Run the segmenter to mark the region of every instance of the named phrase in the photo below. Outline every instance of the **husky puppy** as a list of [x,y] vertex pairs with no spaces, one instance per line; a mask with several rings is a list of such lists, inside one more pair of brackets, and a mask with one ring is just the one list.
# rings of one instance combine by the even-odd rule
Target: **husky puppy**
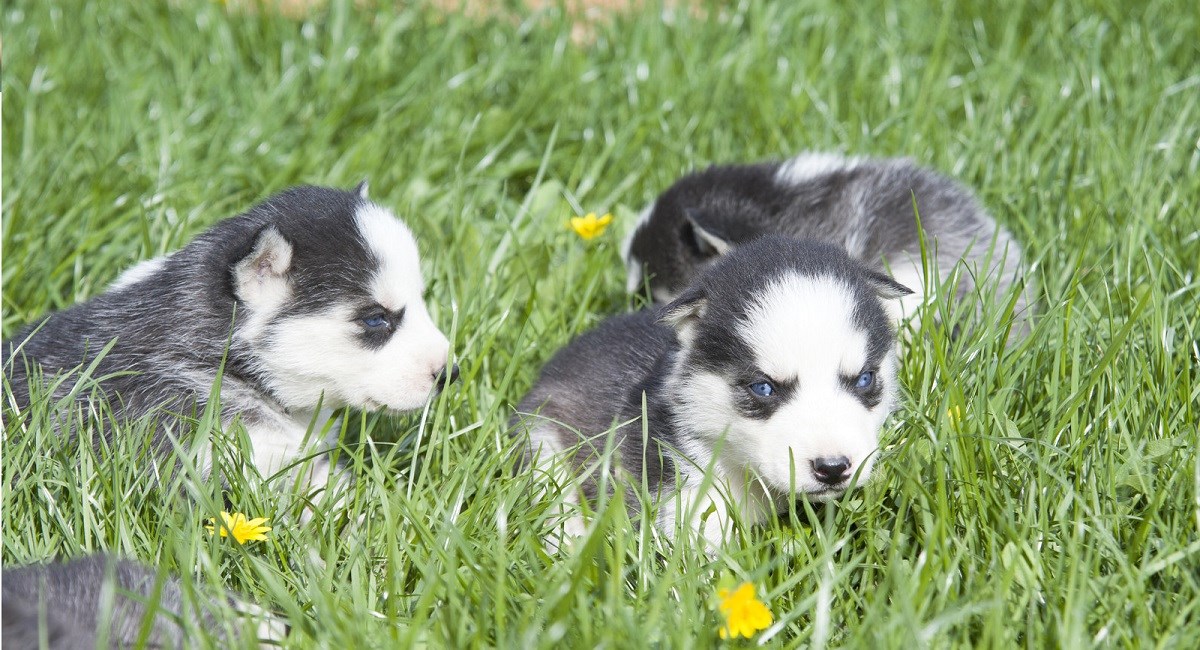
[[[731,251],[703,269],[673,302],[665,306],[611,318],[556,353],[513,416],[517,432],[529,431],[528,456],[541,468],[563,467],[554,457],[565,456],[585,498],[596,498],[601,477],[595,467],[612,431],[613,463],[620,469],[611,480],[646,486],[660,504],[658,526],[670,538],[680,524],[718,545],[728,532],[733,508],[739,520],[752,525],[786,509],[798,495],[821,501],[836,496],[870,476],[879,430],[893,407],[896,378],[895,334],[884,303],[911,291],[826,243],[767,235]],[[696,520],[712,505],[716,521]],[[579,520],[567,521],[568,532],[580,532]]]
[[[134,648],[141,636],[144,621],[149,625],[144,648],[189,648],[184,621],[192,628],[201,626],[209,630],[220,630],[215,603],[201,604],[197,610],[186,608],[180,581],[141,564],[99,554],[71,561],[15,568],[5,567],[0,577],[3,598],[0,615],[4,646],[21,650],[43,647],[40,641],[44,634],[49,648],[69,650],[93,650],[99,641],[106,641],[100,647]],[[284,631],[280,622],[266,618],[259,619],[258,632],[261,638],[280,639]],[[231,596],[226,596],[229,607],[262,617],[263,613]]]
[[[702,269],[727,251],[766,233],[824,241],[844,248],[851,256],[877,271],[885,271],[917,292],[888,306],[895,319],[907,317],[928,297],[920,292],[935,285],[924,278],[920,238],[923,229],[936,274],[945,281],[961,259],[966,267],[953,291],[960,299],[978,283],[995,284],[999,294],[1018,281],[1022,252],[1013,238],[988,215],[970,191],[956,181],[904,159],[849,158],[834,154],[809,152],[784,162],[714,167],[682,177],[645,210],[623,244],[629,291],[634,293],[647,284],[655,301],[668,302],[680,293]],[[1025,311],[1024,297],[1016,306],[1018,317]],[[914,203],[920,218],[920,229],[914,214]]]
[[[344,407],[401,411],[419,408],[434,391],[457,376],[457,366],[447,368],[448,341],[431,320],[425,305],[417,247],[412,234],[391,212],[367,200],[365,182],[354,193],[321,187],[296,187],[270,198],[240,215],[224,220],[175,253],[136,265],[99,296],[42,319],[3,343],[4,369],[17,409],[29,407],[31,379],[52,386],[55,400],[71,394],[74,381],[51,383],[55,376],[97,364],[91,374],[99,391],[79,390],[77,399],[86,402],[97,391],[120,418],[159,416],[155,442],[163,452],[171,449],[171,429],[180,429],[179,417],[202,411],[220,374],[220,409],[225,425],[237,418],[246,428],[253,450],[252,463],[267,476],[304,451],[318,410]],[[308,479],[321,488],[328,475],[319,459]]]

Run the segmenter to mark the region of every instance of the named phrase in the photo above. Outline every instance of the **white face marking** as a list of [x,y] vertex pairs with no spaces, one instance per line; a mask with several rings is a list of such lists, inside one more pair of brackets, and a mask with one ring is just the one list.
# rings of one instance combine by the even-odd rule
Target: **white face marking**
[[376,302],[390,311],[405,310],[393,335],[379,348],[372,349],[359,338],[364,326],[358,321],[358,305],[336,304],[323,312],[284,319],[272,324],[267,348],[260,354],[276,393],[289,407],[312,409],[323,396],[325,407],[334,408],[344,405],[365,409],[409,410],[422,406],[434,389],[437,375],[448,363],[449,342],[432,321],[422,298],[423,286],[416,243],[408,229],[388,211],[368,202],[355,214],[359,232],[380,262],[368,289]]
[[841,170],[853,169],[859,162],[859,158],[848,158],[839,154],[824,152],[804,152],[782,164],[776,175],[776,182],[791,184],[797,184],[824,175]]
[[805,277],[790,273],[771,285],[758,299],[733,334],[743,339],[754,352],[756,366],[777,383],[794,382],[792,393],[766,420],[744,416],[735,406],[736,392],[746,387],[731,386],[728,377],[709,372],[698,373],[681,383],[677,397],[685,404],[679,425],[707,439],[706,448],[720,444],[721,466],[725,474],[751,474],[763,480],[779,498],[787,494],[792,487],[817,499],[835,495],[847,486],[843,484],[833,489],[816,479],[812,462],[820,458],[847,457],[861,484],[869,476],[881,427],[892,408],[896,361],[890,353],[883,360],[876,379],[885,383],[883,400],[869,410],[846,386],[843,378],[858,376],[867,361],[867,337],[852,320],[856,302],[850,288],[832,277]]
[[866,336],[854,323],[855,300],[852,291],[840,281],[830,277],[805,278],[795,274],[790,274],[768,286],[747,314],[747,320],[738,327],[738,333],[756,353],[758,367],[775,379],[802,378],[814,368],[835,369],[843,373],[858,373],[866,359]]
[[655,203],[651,203],[639,215],[633,226],[626,235],[621,246],[622,256],[626,261],[627,275],[627,293],[633,293],[640,289],[643,282],[642,262],[631,254],[632,242],[638,231],[649,219],[654,207]]
[[390,310],[396,310],[412,302],[420,302],[424,288],[419,263],[419,256],[416,243],[409,229],[388,211],[374,204],[367,203],[356,212],[356,221],[363,238],[379,260],[380,265],[374,279],[372,293],[379,304]]

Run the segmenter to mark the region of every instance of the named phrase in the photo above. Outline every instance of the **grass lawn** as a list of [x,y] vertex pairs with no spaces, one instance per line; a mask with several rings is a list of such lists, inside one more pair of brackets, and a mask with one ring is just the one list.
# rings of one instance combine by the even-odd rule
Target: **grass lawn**
[[[38,407],[28,428],[6,427],[3,448],[3,562],[23,563],[108,549],[181,573],[189,589],[225,585],[291,617],[290,647],[706,647],[720,645],[717,587],[752,580],[775,622],[754,640],[785,647],[1190,647],[1200,634],[1200,14],[1175,1],[889,3],[822,1],[714,4],[701,10],[618,14],[578,30],[561,11],[456,14],[408,3],[335,1],[297,16],[229,9],[219,2],[15,0],[3,10],[3,324],[7,335],[40,314],[95,295],[132,263],[178,248],[207,226],[286,186],[307,182],[347,187],[369,177],[373,199],[397,210],[420,238],[433,318],[450,336],[464,379],[425,413],[404,419],[350,413],[351,429],[368,429],[376,443],[348,447],[358,486],[351,502],[302,525],[297,491],[246,473],[229,490],[235,509],[272,520],[269,540],[241,546],[208,536],[202,525],[222,508],[218,487],[145,456],[138,427],[97,454],[55,438]],[[512,469],[518,448],[503,432],[511,410],[554,350],[606,316],[637,306],[625,293],[619,239],[641,208],[682,173],[707,164],[783,157],[808,148],[913,158],[965,181],[1027,248],[1040,314],[1028,339],[1005,349],[994,324],[956,342],[929,328],[902,350],[903,400],[886,430],[875,480],[838,503],[812,505],[796,521],[750,530],[713,558],[689,543],[669,544],[615,507],[601,507],[590,535],[569,553],[544,553],[547,508],[533,499],[538,479]],[[570,215],[593,211],[617,217],[606,235],[585,244],[565,226]]]

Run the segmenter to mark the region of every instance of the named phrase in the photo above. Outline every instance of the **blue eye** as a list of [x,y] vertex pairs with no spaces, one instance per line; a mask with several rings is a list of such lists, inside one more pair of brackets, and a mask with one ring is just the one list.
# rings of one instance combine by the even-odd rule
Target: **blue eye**
[[864,390],[871,387],[874,383],[875,379],[875,373],[872,371],[868,371],[860,374],[855,381],[855,389]]
[[386,317],[380,313],[360,319],[363,325],[370,329],[376,329],[388,326],[388,321]]
[[770,382],[764,381],[753,383],[748,386],[749,391],[753,394],[760,397],[767,397],[772,396],[775,392],[775,387]]

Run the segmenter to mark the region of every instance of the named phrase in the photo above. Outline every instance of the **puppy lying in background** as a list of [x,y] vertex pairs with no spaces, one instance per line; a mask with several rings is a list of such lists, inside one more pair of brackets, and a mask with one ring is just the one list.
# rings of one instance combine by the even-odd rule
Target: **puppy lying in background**
[[[365,182],[354,193],[321,187],[296,187],[270,198],[244,213],[220,222],[174,254],[142,263],[123,274],[106,293],[42,319],[3,343],[3,366],[18,410],[29,408],[31,380],[52,387],[54,400],[69,396],[76,382],[51,383],[58,375],[92,365],[100,393],[120,419],[157,415],[154,443],[163,452],[171,450],[171,438],[188,432],[180,417],[202,412],[220,375],[220,416],[226,426],[236,418],[245,426],[253,451],[251,461],[264,476],[277,471],[310,449],[310,426],[319,431],[332,408],[402,411],[418,408],[445,383],[457,377],[457,367],[447,368],[448,342],[427,313],[416,244],[409,230],[388,210],[368,201]],[[323,455],[307,478],[313,487],[324,487],[329,472]],[[84,403],[94,398],[86,388],[76,398]],[[10,424],[9,436],[21,436],[21,427]]]
[[[643,483],[659,505],[658,527],[671,538],[681,526],[721,545],[735,517],[747,525],[763,522],[801,496],[818,501],[835,497],[869,477],[881,427],[893,407],[896,385],[895,335],[886,303],[909,294],[910,290],[828,244],[768,235],[732,249],[703,268],[669,305],[611,318],[563,348],[547,363],[534,386],[519,404],[512,422],[516,434],[528,434],[527,457],[542,470],[566,467],[564,481],[588,501],[598,498],[601,480],[600,457],[611,437],[615,470],[609,480],[628,484],[627,496]],[[578,517],[567,520],[567,534],[581,534],[584,524]],[[714,507],[712,517],[699,516]]]
[[[960,261],[966,265],[955,286],[945,286],[959,300],[979,285],[994,285],[999,295],[1021,280],[1021,250],[1010,234],[989,216],[972,193],[958,182],[906,159],[847,158],[836,154],[809,152],[784,162],[719,166],[685,176],[660,195],[644,212],[624,243],[629,292],[637,292],[647,285],[655,302],[670,302],[705,268],[730,250],[767,233],[822,241],[839,246],[872,270],[886,272],[916,292],[887,306],[895,319],[911,317],[917,307],[931,297],[921,292],[936,285],[926,278],[921,255],[922,230],[935,273],[945,284]],[[1015,307],[1015,333],[1024,334],[1027,300],[1022,292]]]

